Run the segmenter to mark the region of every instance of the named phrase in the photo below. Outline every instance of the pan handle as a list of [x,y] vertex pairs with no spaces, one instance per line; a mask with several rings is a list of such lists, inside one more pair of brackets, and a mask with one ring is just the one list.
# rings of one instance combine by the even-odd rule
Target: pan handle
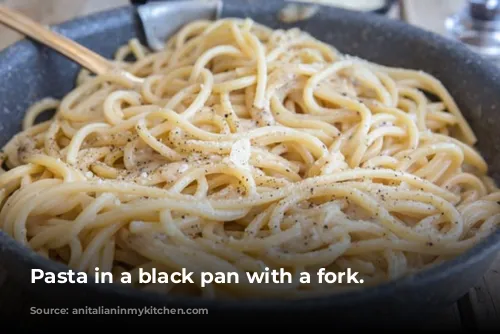
[[[387,14],[392,7],[397,1],[398,0],[384,0],[384,5],[379,8],[372,10],[371,12],[384,15]],[[174,0],[130,0],[131,4],[137,6],[142,5],[153,2],[158,2],[165,1],[163,2],[172,1],[176,1]],[[286,0],[281,1],[286,2]]]
[[[371,11],[370,12],[378,14],[386,15],[392,7],[397,1],[398,0],[384,0],[384,5],[378,8]],[[145,5],[145,4],[153,2],[158,2],[165,1],[163,2],[172,1],[177,1],[175,0],[130,0],[130,3],[135,6]],[[286,2],[286,0],[282,0],[280,1]]]
[[130,0],[131,4],[134,5],[142,5],[153,2],[162,2],[173,1],[177,1],[175,0]]

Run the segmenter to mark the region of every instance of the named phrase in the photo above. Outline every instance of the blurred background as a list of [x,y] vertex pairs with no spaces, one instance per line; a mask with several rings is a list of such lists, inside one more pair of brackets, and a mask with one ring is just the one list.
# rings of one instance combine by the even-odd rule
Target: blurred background
[[[20,11],[31,18],[39,22],[46,24],[55,24],[70,20],[74,18],[109,9],[130,4],[130,0],[0,0],[0,3]],[[22,38],[21,35],[0,24],[0,50]]]
[[[309,2],[317,2],[339,6],[362,11],[374,11],[381,15],[385,15],[394,20],[400,20],[435,33],[459,40],[490,59],[496,60],[500,59],[500,19],[499,0],[396,0],[392,1],[380,0],[301,0]],[[434,324],[434,330],[438,326],[444,329],[456,329],[460,331],[464,328],[483,328],[491,329],[489,325],[494,324],[497,334],[500,326],[500,256],[485,276],[463,300],[444,311],[439,316],[437,320],[441,324]],[[93,13],[117,7],[128,5],[133,1],[138,3],[144,0],[0,0],[0,3],[16,9],[35,20],[44,24],[55,24]],[[23,37],[0,24],[0,50],[22,38]],[[0,267],[0,287],[5,278]]]

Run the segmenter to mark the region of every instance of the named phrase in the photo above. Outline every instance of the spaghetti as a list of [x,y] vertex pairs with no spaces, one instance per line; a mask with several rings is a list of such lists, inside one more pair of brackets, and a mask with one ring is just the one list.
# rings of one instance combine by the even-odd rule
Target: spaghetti
[[[487,164],[473,147],[477,139],[447,90],[436,78],[419,71],[386,67],[343,54],[299,29],[273,30],[246,18],[191,22],[170,39],[162,52],[153,53],[134,39],[117,51],[115,64],[144,79],[142,85],[115,74],[94,76],[83,69],[77,80],[77,87],[60,100],[45,98],[27,111],[21,132],[5,145],[2,159],[6,168],[0,173],[0,228],[20,243],[49,258],[64,263],[77,270],[94,273],[94,267],[117,274],[131,272],[134,286],[164,293],[237,298],[261,296],[293,297],[374,285],[414,273],[461,254],[493,232],[500,222],[500,192],[487,174]],[[296,277],[302,272],[310,272],[313,278],[320,267],[336,273],[352,268],[365,283],[351,287],[340,284],[248,284],[244,272],[260,272],[266,268],[286,270]],[[240,273],[240,284],[180,285],[175,283],[138,285],[139,270],[229,272]],[[37,116],[54,108],[57,112],[50,120],[36,124]]]

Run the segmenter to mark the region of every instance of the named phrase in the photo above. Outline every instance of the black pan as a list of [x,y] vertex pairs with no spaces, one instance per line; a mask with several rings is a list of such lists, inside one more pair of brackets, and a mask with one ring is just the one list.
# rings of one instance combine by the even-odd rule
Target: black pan
[[[0,231],[0,263],[8,272],[8,279],[23,290],[31,299],[23,312],[29,312],[29,306],[113,306],[130,307],[135,306],[206,307],[211,315],[222,314],[226,323],[242,315],[247,317],[244,321],[251,323],[278,312],[286,318],[286,323],[309,320],[313,316],[328,315],[328,326],[381,325],[393,326],[401,322],[406,329],[413,328],[425,319],[427,313],[451,305],[467,292],[485,273],[500,248],[500,230],[482,243],[456,259],[409,277],[375,287],[333,296],[295,301],[216,301],[165,296],[142,292],[121,286],[96,284],[30,284],[30,272],[33,267],[51,271],[66,271],[65,267],[45,259],[15,242]],[[295,24],[320,39],[332,44],[341,51],[383,64],[424,70],[438,77],[450,91],[478,136],[480,150],[490,166],[492,176],[500,181],[500,137],[497,132],[500,127],[498,96],[500,89],[500,71],[495,67],[460,44],[376,14],[365,14],[332,8],[320,11],[313,19]],[[79,66],[60,55],[38,44],[24,39],[0,53],[0,145],[4,145],[20,129],[24,111],[35,101],[48,96],[61,97],[73,88]],[[135,8],[131,6],[101,13],[59,25],[57,31],[110,58],[117,48],[133,37],[143,38]],[[283,5],[282,1],[231,0],[225,2],[225,15],[238,17],[251,16],[255,21],[277,28],[291,27],[275,20],[276,14]],[[154,320],[171,323],[176,317],[157,316]],[[121,318],[120,322],[142,318],[127,316]],[[3,305],[14,305],[15,301],[4,300]],[[37,318],[31,317],[29,321],[34,322]],[[209,317],[200,317],[205,322]]]

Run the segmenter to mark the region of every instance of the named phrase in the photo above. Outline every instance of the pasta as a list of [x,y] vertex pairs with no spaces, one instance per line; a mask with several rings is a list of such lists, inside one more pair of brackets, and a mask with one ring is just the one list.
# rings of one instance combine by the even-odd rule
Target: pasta
[[[420,71],[388,67],[343,54],[331,46],[298,29],[274,30],[248,19],[231,18],[212,21],[194,21],[170,38],[162,52],[152,52],[135,39],[118,49],[114,63],[144,80],[141,84],[114,73],[96,76],[82,69],[75,89],[61,99],[45,98],[27,110],[22,131],[3,147],[0,181],[0,228],[20,243],[46,257],[91,274],[95,267],[118,276],[129,271],[134,288],[212,298],[299,297],[373,286],[418,272],[461,254],[492,233],[500,223],[500,192],[488,173],[488,165],[474,148],[477,139],[447,90],[436,78]],[[302,272],[316,273],[320,267],[332,272],[357,271],[364,284],[302,284],[296,280],[289,284],[248,284],[244,272],[260,272],[266,269],[284,269],[296,277]],[[139,284],[139,269],[150,273],[154,269],[171,272],[180,270],[241,273],[239,284],[210,284],[202,288],[199,284]],[[37,116],[54,109],[51,120],[36,123]]]

